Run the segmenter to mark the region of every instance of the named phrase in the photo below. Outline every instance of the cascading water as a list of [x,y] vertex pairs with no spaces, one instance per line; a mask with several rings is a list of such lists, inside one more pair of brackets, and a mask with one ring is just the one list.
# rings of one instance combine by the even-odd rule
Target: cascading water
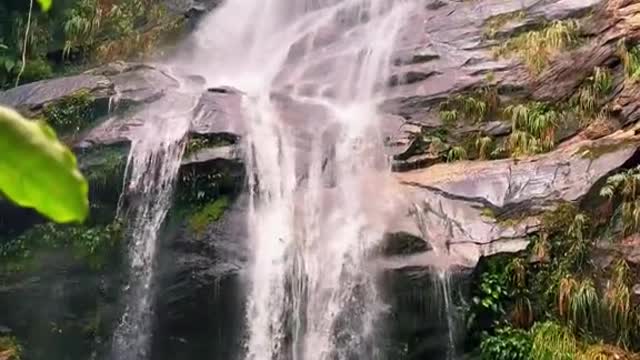
[[[251,202],[248,219],[253,259],[249,273],[251,285],[248,296],[246,360],[275,360],[376,359],[381,357],[374,341],[376,320],[384,307],[377,293],[375,272],[369,267],[367,256],[385,233],[385,182],[389,173],[383,152],[376,105],[389,77],[390,61],[396,34],[412,6],[411,1],[391,0],[276,0],[272,1],[234,0],[227,3],[204,20],[194,39],[194,49],[179,64],[206,77],[209,86],[231,85],[245,92],[248,126],[246,159]],[[299,107],[301,116],[286,116],[283,107]]]
[[[426,209],[415,203],[415,219],[424,238],[431,244],[434,255],[441,260],[433,264],[434,272],[432,277],[436,288],[432,295],[436,303],[442,303],[443,314],[446,318],[447,328],[447,360],[453,360],[456,356],[457,330],[456,320],[454,316],[451,282],[451,271],[449,261],[445,259],[450,256],[448,242],[450,238],[450,229],[451,223],[447,221],[445,227],[440,224],[433,224],[426,214],[434,214]],[[431,230],[432,228],[439,229],[446,229],[445,234],[437,234]],[[437,218],[436,221],[440,222],[444,219]],[[425,208],[429,208],[429,204],[425,204]]]
[[139,360],[148,359],[151,331],[151,315],[153,298],[152,285],[154,270],[154,262],[158,233],[170,206],[172,191],[184,150],[184,138],[189,128],[194,102],[193,96],[173,94],[153,103],[145,109],[133,116],[140,118],[142,125],[134,134],[128,161],[126,174],[129,182],[125,192],[131,203],[125,216],[123,208],[118,209],[119,217],[127,216],[130,232],[129,259],[130,263],[129,280],[125,290],[125,308],[124,313],[113,338],[111,358],[119,360]]

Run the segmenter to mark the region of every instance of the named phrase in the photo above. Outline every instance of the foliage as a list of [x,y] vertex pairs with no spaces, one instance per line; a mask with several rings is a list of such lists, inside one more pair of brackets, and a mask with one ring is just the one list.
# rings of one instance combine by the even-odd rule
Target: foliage
[[618,48],[618,54],[623,64],[625,72],[626,78],[631,81],[638,81],[640,78],[640,45],[638,45],[628,48],[621,42]]
[[43,110],[43,115],[48,123],[57,131],[65,133],[75,133],[81,130],[91,123],[95,116],[95,99],[87,90],[82,90],[77,92],[54,103],[46,105]]
[[481,360],[529,360],[532,346],[532,339],[528,332],[520,329],[516,329],[509,327],[497,328],[494,335],[485,337],[480,344],[481,356]]
[[44,123],[28,121],[12,110],[0,107],[0,164],[0,190],[9,199],[23,207],[33,208],[44,215],[58,222],[84,221],[88,213],[88,186],[86,181],[77,169],[75,157],[68,148],[58,141],[53,130]]
[[13,360],[22,360],[22,348],[15,338],[6,336],[0,336],[0,359]]
[[574,360],[578,353],[578,344],[570,328],[551,322],[536,323],[532,329],[533,342],[531,355],[533,359],[540,360]]
[[608,360],[612,359],[621,360],[627,360],[638,359],[638,356],[630,354],[624,350],[611,345],[595,344],[586,347],[579,355],[576,360]]
[[465,148],[461,146],[452,146],[447,153],[446,158],[447,162],[452,162],[461,160],[465,160],[469,157]]
[[595,67],[593,75],[589,76],[569,101],[570,110],[580,117],[594,117],[597,113],[600,103],[606,96],[610,94],[613,89],[613,76],[609,70],[598,67]]
[[13,21],[8,21],[4,24],[0,24],[0,68],[0,87],[5,88],[16,85],[16,79],[23,67],[22,58],[22,51],[26,50],[27,61],[24,67],[19,83],[22,84],[43,79],[50,78],[53,72],[51,65],[45,58],[46,50],[46,45],[50,40],[50,35],[45,23],[37,18],[31,20],[29,36],[25,45],[24,42],[24,32],[25,22],[23,17],[3,13],[2,5],[0,3],[0,18],[13,19]]
[[559,115],[556,111],[546,104],[538,102],[533,102],[525,104],[511,105],[504,109],[504,114],[511,119],[512,125],[512,133],[509,138],[508,143],[509,150],[513,156],[528,155],[547,151],[553,148],[555,140],[555,132]]
[[624,233],[627,235],[640,230],[640,199],[637,198],[640,193],[640,168],[636,167],[624,171],[609,177],[600,192],[600,195],[612,199],[616,196],[620,196],[622,201],[622,219],[624,227]]
[[90,48],[95,42],[101,26],[102,22],[103,9],[98,4],[96,0],[81,0],[76,3],[76,6],[68,10],[63,26],[65,37],[65,41],[62,58],[67,58],[73,49]]
[[587,278],[579,280],[569,276],[562,279],[559,288],[559,294],[558,307],[560,316],[568,322],[573,328],[589,331],[595,331],[600,319],[600,301],[594,284],[592,280]]
[[494,50],[497,57],[509,57],[514,55],[518,57],[526,63],[531,72],[538,73],[542,71],[548,64],[551,57],[555,54],[563,50],[572,48],[578,44],[579,24],[573,20],[568,20],[564,21],[556,21],[552,22],[541,29],[527,32],[509,40],[503,45]]
[[452,124],[456,122],[460,119],[473,122],[478,122],[486,120],[492,114],[496,112],[499,106],[499,98],[495,87],[486,87],[465,95],[455,95],[440,105],[440,116],[445,124]]
[[629,276],[630,270],[628,265],[625,260],[619,259],[612,269],[612,277],[605,288],[604,301],[608,315],[608,324],[607,329],[613,332],[613,336],[616,340],[618,344],[628,345],[631,333],[631,330],[634,325],[632,321],[631,296],[629,286]]
[[209,224],[218,220],[222,215],[228,206],[229,202],[227,197],[223,197],[203,206],[189,217],[188,221],[190,229],[197,235],[201,235],[206,229]]
[[467,317],[467,327],[476,331],[483,331],[488,326],[492,326],[500,320],[506,313],[506,307],[507,303],[510,299],[510,282],[509,273],[505,263],[499,258],[488,260],[486,268],[480,275],[478,285],[472,289],[472,299]]
[[482,160],[488,160],[491,156],[493,148],[493,139],[487,135],[483,137],[479,137],[476,141],[475,145],[477,150],[479,159]]
[[0,244],[0,259],[5,267],[5,271],[19,271],[24,270],[24,266],[34,255],[34,251],[44,249],[53,249],[65,247],[71,248],[74,255],[77,259],[84,260],[91,268],[98,269],[105,265],[121,240],[123,228],[118,221],[105,225],[97,225],[92,227],[79,225],[60,225],[49,223],[37,225],[18,236],[3,240]]
[[75,7],[68,11],[63,26],[66,40],[63,56],[68,58],[71,53],[78,53],[84,56],[90,55],[101,61],[105,61],[143,56],[150,52],[158,43],[161,37],[175,31],[180,25],[180,21],[170,17],[162,5],[150,0],[122,0],[118,1],[96,0],[79,0]]

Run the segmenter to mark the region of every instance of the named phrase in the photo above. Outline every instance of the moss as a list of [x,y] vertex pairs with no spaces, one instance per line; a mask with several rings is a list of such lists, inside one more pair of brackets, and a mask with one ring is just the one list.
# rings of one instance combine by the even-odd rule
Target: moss
[[45,105],[42,113],[46,121],[57,131],[63,134],[76,133],[85,128],[94,121],[96,116],[95,107],[95,98],[86,90],[81,90],[54,103]]
[[208,225],[218,220],[222,215],[229,205],[229,201],[227,197],[222,197],[201,207],[188,217],[188,223],[191,230],[199,237],[206,229]]
[[541,72],[548,64],[552,56],[561,51],[570,49],[578,45],[579,41],[579,25],[577,21],[573,20],[567,20],[563,21],[555,21],[547,24],[541,29],[523,33],[509,40],[505,43],[494,50],[495,57],[510,57],[514,56],[518,57],[527,65],[531,72],[536,74]]
[[0,239],[0,272],[11,273],[28,270],[34,265],[33,260],[36,253],[40,251],[66,248],[70,249],[75,258],[87,264],[91,269],[99,270],[109,262],[123,236],[122,225],[118,222],[114,222],[107,225],[88,226],[84,225],[64,225],[49,223],[37,225],[17,236],[6,239]]
[[512,12],[500,14],[493,16],[488,19],[485,24],[485,36],[490,39],[494,39],[499,31],[503,29],[505,25],[512,21],[524,19],[526,15],[526,11],[522,10]]
[[22,348],[18,342],[14,337],[2,336],[0,339],[0,359],[5,360],[21,360],[22,352]]

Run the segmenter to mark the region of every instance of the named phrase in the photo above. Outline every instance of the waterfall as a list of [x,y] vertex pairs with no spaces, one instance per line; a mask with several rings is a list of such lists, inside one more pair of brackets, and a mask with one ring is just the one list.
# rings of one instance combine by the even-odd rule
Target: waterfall
[[451,238],[451,221],[436,215],[435,214],[428,203],[421,207],[420,204],[414,204],[415,211],[414,212],[417,225],[424,239],[431,245],[433,253],[440,261],[434,263],[432,276],[436,289],[431,295],[431,300],[442,304],[443,315],[446,319],[447,329],[447,360],[454,360],[457,356],[456,352],[457,346],[457,322],[454,308],[451,284],[450,254],[449,249],[448,242]]
[[152,283],[154,272],[154,262],[159,231],[170,206],[172,191],[184,150],[184,138],[189,128],[194,102],[193,98],[187,95],[173,94],[154,102],[133,116],[139,119],[143,125],[135,131],[128,160],[125,178],[129,181],[124,191],[130,203],[130,207],[118,209],[118,217],[127,219],[127,226],[129,230],[129,280],[125,290],[125,310],[113,337],[111,358],[119,360],[142,360],[149,359],[153,300]]
[[386,230],[385,208],[389,206],[387,195],[390,170],[384,153],[377,106],[390,76],[391,56],[397,33],[414,5],[411,1],[393,0],[236,0],[228,2],[204,19],[190,43],[190,48],[176,64],[206,77],[209,86],[231,85],[244,92],[248,126],[245,151],[250,199],[248,222],[252,260],[247,273],[250,284],[248,294],[246,360],[280,360],[377,359],[382,356],[375,343],[377,320],[385,307],[378,294],[375,272],[367,258]]

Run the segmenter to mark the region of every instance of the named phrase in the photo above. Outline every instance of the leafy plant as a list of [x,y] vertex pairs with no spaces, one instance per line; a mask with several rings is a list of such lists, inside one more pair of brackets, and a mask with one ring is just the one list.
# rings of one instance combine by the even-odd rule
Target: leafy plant
[[76,6],[72,8],[67,12],[66,19],[63,24],[63,28],[65,36],[65,43],[63,51],[63,59],[68,57],[73,49],[80,49],[84,48],[90,50],[100,32],[102,23],[103,11],[96,0],[81,0],[76,3]]
[[490,262],[487,270],[481,273],[478,286],[473,292],[472,300],[467,321],[468,328],[481,327],[489,323],[491,324],[499,320],[506,312],[505,307],[510,297],[509,275],[506,268],[500,263]]
[[565,20],[552,22],[540,30],[536,30],[524,33],[516,37],[509,40],[503,45],[497,48],[494,53],[496,57],[508,57],[513,55],[517,56],[526,63],[531,72],[538,73],[542,71],[547,65],[551,57],[558,52],[576,46],[578,43],[579,23],[573,20]]
[[609,70],[598,67],[596,67],[593,74],[586,79],[584,83],[572,97],[568,103],[571,107],[571,111],[575,112],[577,116],[590,118],[595,116],[598,111],[600,103],[613,89],[613,76]]
[[42,122],[31,122],[23,118],[15,111],[0,107],[0,165],[0,190],[9,199],[23,207],[33,208],[44,215],[58,222],[84,221],[88,213],[88,186],[86,181],[77,169],[75,156],[56,138],[54,131]]
[[533,341],[531,355],[532,358],[538,360],[574,360],[578,353],[578,343],[570,329],[561,325],[549,321],[535,324],[532,330]]
[[509,327],[497,328],[493,336],[484,337],[480,345],[481,355],[481,359],[486,360],[525,360],[530,359],[530,355],[532,346],[532,339],[528,332],[520,329],[516,329]]
[[461,146],[453,146],[448,152],[446,158],[447,162],[452,162],[460,160],[466,160],[468,157],[467,152],[465,148]]
[[516,156],[533,154],[549,150],[553,148],[555,140],[555,131],[560,117],[558,113],[546,104],[538,102],[533,102],[525,104],[510,105],[504,109],[504,114],[511,119],[512,125],[512,133],[509,139],[508,144],[511,153]]
[[499,99],[497,91],[495,87],[486,87],[468,94],[460,95],[455,95],[440,105],[440,116],[445,124],[452,124],[460,119],[475,122],[486,120],[489,115],[497,111],[499,104]]
[[640,46],[637,45],[632,47],[629,49],[625,46],[624,42],[620,42],[618,49],[618,54],[624,66],[626,78],[631,81],[636,81],[640,79]]
[[492,149],[493,145],[493,140],[492,138],[488,136],[483,136],[485,137],[479,137],[476,141],[475,145],[477,149],[478,155],[480,160],[486,160],[490,158],[491,156]]
[[600,301],[593,282],[591,279],[587,279],[577,280],[569,276],[562,279],[559,288],[559,298],[558,305],[560,316],[564,318],[570,325],[576,329],[591,331],[595,331],[600,319]]
[[622,219],[625,234],[630,234],[636,231],[640,230],[640,200],[637,198],[640,193],[640,168],[635,168],[629,169],[609,177],[600,192],[600,195],[611,199],[618,194],[622,197]]
[[628,286],[630,269],[625,260],[619,259],[612,268],[612,276],[606,287],[604,298],[604,302],[608,313],[609,329],[613,331],[618,344],[622,344],[627,345],[630,338],[632,323],[631,294]]

